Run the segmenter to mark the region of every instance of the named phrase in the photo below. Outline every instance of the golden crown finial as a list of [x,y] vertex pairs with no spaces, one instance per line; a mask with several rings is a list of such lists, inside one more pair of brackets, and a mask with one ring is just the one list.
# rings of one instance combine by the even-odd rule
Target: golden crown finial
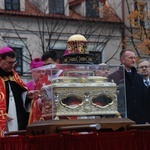
[[67,42],[67,48],[69,53],[75,54],[82,53],[86,53],[87,51],[87,40],[86,39],[83,35],[77,34],[70,36]]

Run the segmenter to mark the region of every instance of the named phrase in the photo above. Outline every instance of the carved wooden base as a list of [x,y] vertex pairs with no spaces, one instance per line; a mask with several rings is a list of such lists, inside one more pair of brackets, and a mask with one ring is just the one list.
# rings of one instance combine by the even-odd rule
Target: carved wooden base
[[[27,135],[39,135],[52,134],[57,133],[61,131],[79,131],[83,132],[96,130],[103,131],[116,131],[121,129],[122,130],[126,130],[129,125],[134,125],[135,123],[135,122],[127,118],[104,118],[102,119],[87,119],[69,120],[64,119],[60,120],[53,120],[41,121],[35,122],[27,127]],[[93,128],[92,126],[93,124]],[[97,128],[98,126],[98,130]]]

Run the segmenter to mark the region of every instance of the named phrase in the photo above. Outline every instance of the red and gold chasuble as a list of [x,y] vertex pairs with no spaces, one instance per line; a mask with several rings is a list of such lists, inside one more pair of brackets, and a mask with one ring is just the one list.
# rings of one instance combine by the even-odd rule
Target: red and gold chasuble
[[2,137],[4,132],[7,131],[7,118],[6,114],[7,116],[6,107],[6,92],[5,81],[8,80],[9,77],[9,80],[14,81],[20,85],[20,86],[26,90],[27,90],[27,88],[24,83],[19,76],[14,70],[13,72],[14,76],[6,77],[7,78],[3,77],[5,78],[0,77],[0,137]]
[[[32,101],[30,112],[30,115],[28,124],[32,124],[31,123],[41,120],[43,120],[45,119],[41,116],[44,115],[48,113],[50,114],[51,105],[50,102],[46,103],[42,103],[40,107],[40,105],[38,99],[39,101],[39,97],[35,98]],[[48,73],[43,77],[42,77],[37,81],[35,86],[34,89],[35,90],[42,90],[40,89],[44,86],[42,85],[47,85],[51,84],[50,80],[49,79],[50,72],[46,72]],[[62,71],[60,75],[59,73],[59,76],[62,76]],[[51,117],[50,118],[51,120]]]

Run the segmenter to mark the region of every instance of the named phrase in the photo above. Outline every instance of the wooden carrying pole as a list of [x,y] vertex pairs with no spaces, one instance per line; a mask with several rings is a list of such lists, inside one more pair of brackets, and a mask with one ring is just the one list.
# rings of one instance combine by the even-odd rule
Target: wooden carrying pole
[[65,126],[61,126],[56,128],[56,132],[71,131],[85,132],[86,131],[95,131],[100,130],[101,126],[100,124],[91,124],[89,125],[77,125]]
[[150,124],[134,124],[127,126],[127,130],[141,129],[150,129]]

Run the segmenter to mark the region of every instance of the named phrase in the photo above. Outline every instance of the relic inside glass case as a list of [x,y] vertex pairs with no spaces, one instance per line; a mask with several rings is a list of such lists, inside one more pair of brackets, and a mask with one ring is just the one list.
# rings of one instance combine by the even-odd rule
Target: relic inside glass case
[[[41,115],[40,119],[45,119],[43,120],[52,119],[69,119],[73,118],[77,119],[84,118],[107,118],[126,117],[125,93],[124,78],[123,66],[110,65],[108,66],[85,64],[61,64],[57,65],[53,64],[51,65],[45,66],[31,70],[38,73],[39,79],[35,81],[36,90],[40,90],[40,94],[38,99],[40,99],[40,104]],[[122,77],[117,81],[112,78],[111,75],[114,72],[119,69],[121,70]]]

